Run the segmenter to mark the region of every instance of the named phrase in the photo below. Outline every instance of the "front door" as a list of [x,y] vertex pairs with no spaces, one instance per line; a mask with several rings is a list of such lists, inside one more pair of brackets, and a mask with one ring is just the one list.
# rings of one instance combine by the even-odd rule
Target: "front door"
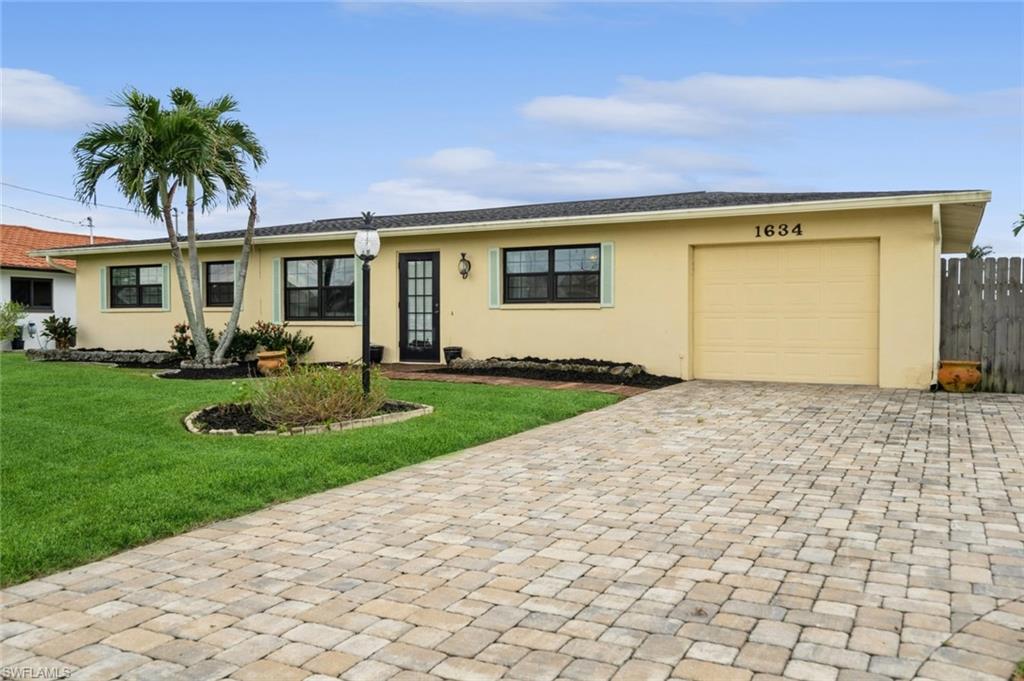
[[401,253],[399,258],[400,278],[400,361],[421,361],[436,362],[440,361],[439,332],[439,322],[440,314],[438,270],[439,264],[439,253]]

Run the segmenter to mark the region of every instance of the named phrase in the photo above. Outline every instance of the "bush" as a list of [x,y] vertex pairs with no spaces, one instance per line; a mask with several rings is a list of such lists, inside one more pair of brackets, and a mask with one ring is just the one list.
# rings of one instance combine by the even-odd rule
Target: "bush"
[[[180,323],[174,325],[174,332],[169,342],[170,349],[183,358],[195,358],[196,354],[196,349],[190,327],[187,323]],[[212,351],[216,349],[217,343],[214,332],[210,328],[206,328],[206,333],[207,341]]]
[[247,398],[251,405],[253,415],[261,421],[275,427],[286,428],[365,418],[378,412],[385,403],[385,387],[378,371],[374,369],[369,396],[363,396],[360,367],[339,369],[320,366],[300,366],[291,368],[272,378],[249,382]]
[[0,305],[0,341],[8,341],[13,339],[17,336],[20,325],[25,316],[25,306],[15,301],[8,301]]
[[[253,332],[242,329],[237,329],[227,352],[225,358],[232,361],[243,361],[257,350],[258,338]],[[196,354],[196,349],[189,325],[185,322],[174,325],[174,332],[169,342],[170,349],[183,358],[194,358]],[[211,329],[207,327],[206,334],[211,351],[215,351],[224,335],[223,330],[217,337]]]
[[64,350],[70,348],[74,344],[77,331],[77,327],[71,324],[71,319],[68,317],[59,318],[55,315],[51,315],[42,321],[43,330],[42,335],[47,338],[53,341],[58,350]]
[[295,365],[301,357],[307,354],[312,350],[314,343],[312,337],[304,335],[301,331],[290,333],[287,329],[289,323],[279,324],[257,321],[250,332],[255,338],[257,346],[269,351],[286,351],[289,364]]

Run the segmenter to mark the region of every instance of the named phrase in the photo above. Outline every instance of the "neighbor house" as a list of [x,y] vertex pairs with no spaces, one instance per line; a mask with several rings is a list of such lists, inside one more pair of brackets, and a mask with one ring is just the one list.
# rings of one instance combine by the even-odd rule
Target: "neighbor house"
[[[46,343],[41,334],[43,319],[51,315],[76,319],[75,260],[30,254],[34,250],[71,246],[89,245],[91,238],[87,235],[51,231],[16,225],[0,225],[0,301],[14,300],[26,306],[27,314],[23,323],[22,338],[28,347],[45,347]],[[93,237],[94,244],[107,244],[121,241],[110,237]],[[10,342],[5,342],[2,349],[10,349]]]
[[[448,212],[377,216],[383,249],[372,265],[372,341],[385,347],[385,362],[439,362],[442,346],[459,345],[468,357],[509,356],[580,357],[642,363],[650,372],[689,378],[864,384],[922,389],[933,383],[938,359],[940,253],[962,253],[970,248],[990,192],[968,190],[822,193],[743,193],[697,192],[618,199],[567,202]],[[360,263],[352,256],[356,217],[257,228],[242,310],[243,326],[259,320],[286,322],[316,338],[310,361],[351,360],[361,355]],[[186,320],[166,239],[40,250],[39,255],[77,259],[79,343],[91,346],[158,349],[166,346],[174,324]],[[207,324],[218,330],[227,320],[243,231],[204,234],[199,241]],[[462,258],[472,266],[466,278],[459,269]]]

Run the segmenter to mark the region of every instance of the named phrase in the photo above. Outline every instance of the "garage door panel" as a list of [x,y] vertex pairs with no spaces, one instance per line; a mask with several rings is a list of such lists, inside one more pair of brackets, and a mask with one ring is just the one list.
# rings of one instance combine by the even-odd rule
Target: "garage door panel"
[[838,241],[697,248],[694,257],[694,373],[697,378],[877,384],[878,246],[874,241]]

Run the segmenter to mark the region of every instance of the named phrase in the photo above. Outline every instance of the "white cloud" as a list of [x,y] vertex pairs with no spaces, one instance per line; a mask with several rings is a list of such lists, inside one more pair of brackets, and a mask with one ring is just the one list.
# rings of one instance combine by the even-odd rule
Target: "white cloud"
[[488,149],[476,147],[458,147],[439,150],[427,158],[417,160],[413,163],[425,169],[445,172],[475,172],[493,166],[495,162],[494,152]]
[[336,214],[331,217],[342,215],[356,215],[365,210],[371,210],[379,214],[392,214],[462,210],[507,205],[516,202],[511,199],[476,194],[468,190],[436,184],[422,178],[401,178],[376,182],[370,185],[367,191],[361,194],[346,197],[336,205]]
[[829,78],[737,76],[707,73],[672,81],[658,81],[635,77],[623,78],[620,92],[602,97],[566,95],[536,97],[522,108],[523,115],[531,119],[555,124],[609,131],[640,132],[698,137],[715,135],[758,124],[761,116],[848,114],[887,114],[954,109],[960,102],[955,96],[923,83],[875,76]]
[[75,87],[62,82],[51,75],[27,69],[1,68],[0,75],[2,82],[2,118],[4,126],[18,127],[59,128],[78,126],[93,122],[110,120],[116,113],[113,107],[97,105]]
[[718,109],[776,114],[881,113],[907,112],[948,108],[956,105],[957,100],[954,96],[922,83],[876,76],[861,76],[832,78],[735,76],[707,73],[673,81],[655,81],[638,78],[626,78],[623,82],[631,96],[645,100],[663,100],[699,103]]

